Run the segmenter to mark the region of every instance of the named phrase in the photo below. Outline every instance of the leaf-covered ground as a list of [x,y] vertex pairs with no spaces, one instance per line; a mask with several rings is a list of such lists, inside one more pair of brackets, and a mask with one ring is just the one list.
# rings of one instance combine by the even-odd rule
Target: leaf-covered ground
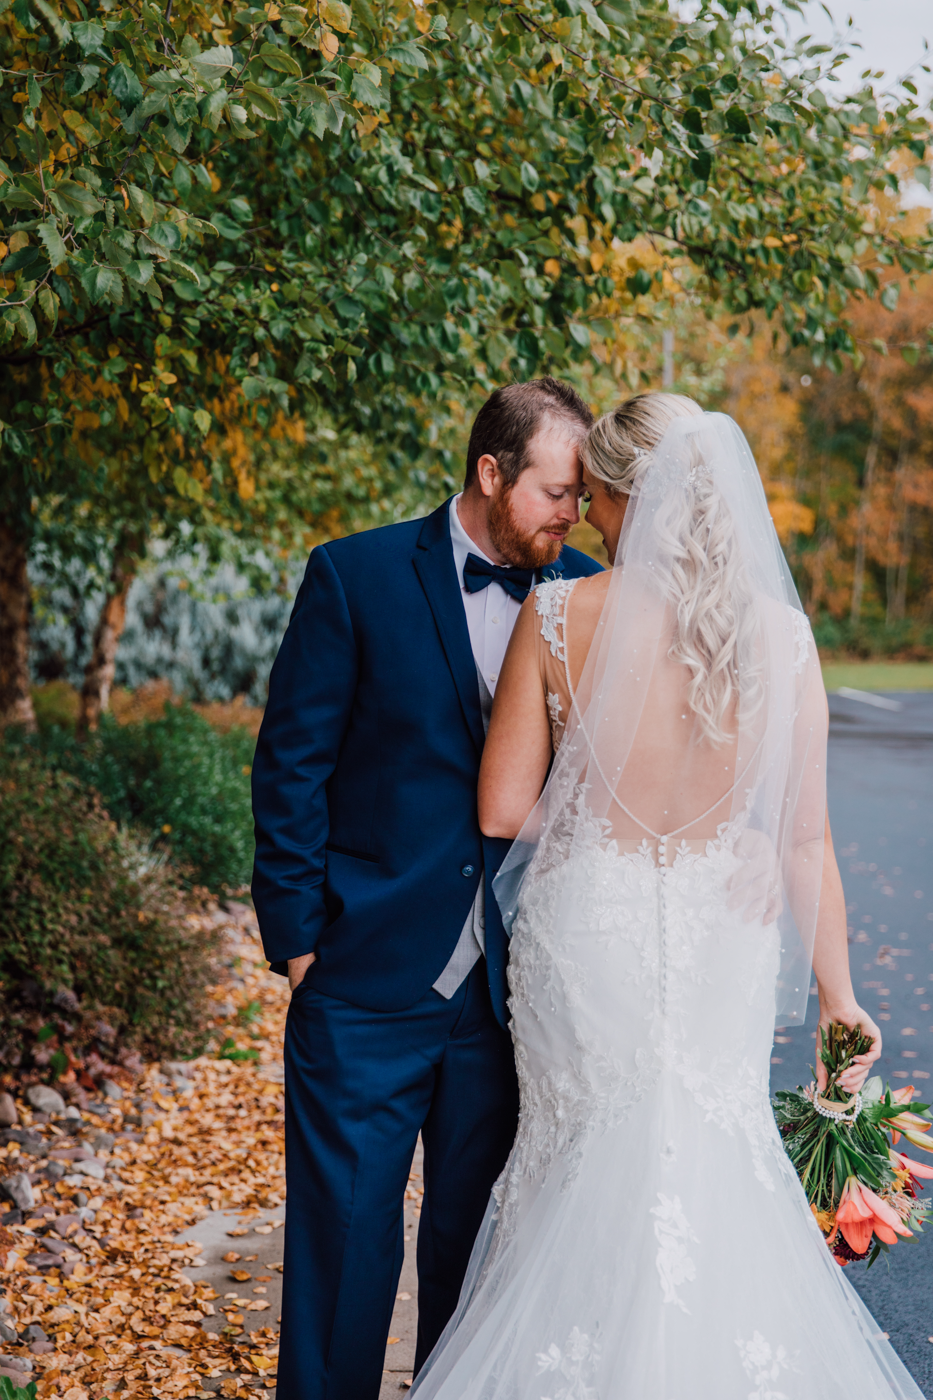
[[[0,1346],[0,1375],[20,1370],[21,1382],[36,1380],[39,1399],[96,1400],[102,1395],[180,1397],[218,1392],[232,1397],[275,1386],[277,1321],[262,1298],[248,1300],[263,1326],[244,1332],[244,1300],[224,1299],[191,1268],[201,1250],[200,1244],[179,1245],[174,1237],[210,1212],[235,1209],[245,1220],[284,1201],[283,1110],[280,1063],[287,995],[286,981],[267,971],[251,910],[234,906],[229,923],[230,979],[215,989],[217,1046],[235,1059],[208,1056],[183,1064],[149,1064],[139,1076],[113,1070],[125,1095],[117,1102],[100,1095],[78,1118],[49,1120],[18,1098],[19,1124],[0,1135],[0,1179],[25,1171],[33,1180],[36,1206],[0,1226],[0,1310],[0,1324],[14,1325],[18,1341]],[[63,1162],[67,1175],[51,1184],[47,1179],[50,1162]]]

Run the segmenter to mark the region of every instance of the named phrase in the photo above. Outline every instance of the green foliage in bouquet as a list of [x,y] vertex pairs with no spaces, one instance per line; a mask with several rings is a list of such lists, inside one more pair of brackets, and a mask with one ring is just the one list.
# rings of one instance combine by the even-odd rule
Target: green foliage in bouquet
[[838,1082],[857,1056],[868,1052],[873,1042],[859,1031],[833,1022],[828,1031],[820,1030],[820,1057],[829,1078],[822,1094],[813,1085],[793,1091],[779,1091],[775,1097],[775,1115],[786,1151],[801,1180],[817,1222],[840,1264],[868,1257],[869,1264],[898,1239],[919,1231],[929,1212],[929,1202],[919,1199],[919,1178],[933,1177],[933,1169],[903,1156],[892,1148],[902,1134],[923,1151],[933,1152],[933,1142],[924,1136],[932,1126],[927,1104],[911,1104],[913,1085],[894,1091],[882,1087],[880,1076],[869,1079],[859,1094],[849,1095]]

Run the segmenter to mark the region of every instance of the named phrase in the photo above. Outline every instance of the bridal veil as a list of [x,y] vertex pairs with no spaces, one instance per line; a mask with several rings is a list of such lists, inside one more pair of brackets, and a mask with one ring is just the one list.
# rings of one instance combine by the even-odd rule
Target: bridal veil
[[737,859],[729,896],[755,938],[776,922],[782,955],[775,1005],[778,1025],[804,1021],[822,872],[826,779],[827,706],[815,645],[771,519],[759,474],[745,437],[731,418],[714,412],[674,418],[657,447],[639,455],[615,562],[598,625],[572,698],[574,702],[546,786],[496,878],[494,887],[508,928],[512,927],[524,879],[568,860],[593,842],[630,851],[642,843],[662,865],[673,861],[678,850],[702,850],[709,841],[727,844]]

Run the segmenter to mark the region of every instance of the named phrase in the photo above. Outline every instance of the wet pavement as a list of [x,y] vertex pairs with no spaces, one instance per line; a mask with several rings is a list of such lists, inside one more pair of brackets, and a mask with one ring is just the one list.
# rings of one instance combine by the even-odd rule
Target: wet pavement
[[[885,694],[874,704],[850,692],[830,697],[829,814],[846,897],[853,982],[858,999],[883,1030],[884,1048],[878,1071],[894,1088],[913,1082],[920,1100],[933,1098],[933,693]],[[933,1400],[933,1220],[924,1236],[898,1244],[869,1270],[863,1265],[849,1265],[847,1274],[929,1399]],[[810,1082],[816,1019],[816,996],[812,995],[807,1024],[777,1033],[772,1060],[772,1091]]]

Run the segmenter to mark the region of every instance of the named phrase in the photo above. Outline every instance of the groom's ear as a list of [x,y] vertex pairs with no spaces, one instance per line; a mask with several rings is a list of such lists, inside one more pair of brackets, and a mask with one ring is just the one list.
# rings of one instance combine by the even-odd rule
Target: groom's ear
[[497,459],[489,454],[484,454],[477,460],[476,473],[476,483],[481,493],[487,498],[492,497],[495,492],[497,484],[500,480],[500,476]]

